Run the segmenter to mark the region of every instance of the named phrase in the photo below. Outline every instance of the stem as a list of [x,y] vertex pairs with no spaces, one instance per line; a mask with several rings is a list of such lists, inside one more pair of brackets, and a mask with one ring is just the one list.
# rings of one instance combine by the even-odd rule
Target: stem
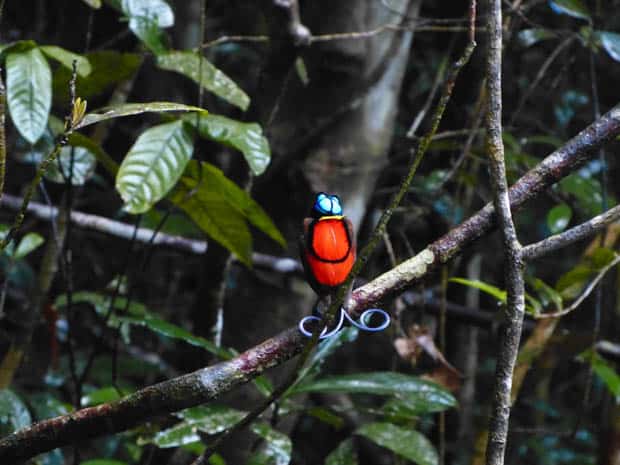
[[501,119],[502,115],[501,75],[502,55],[502,25],[501,0],[488,0],[488,21],[487,26],[489,37],[487,60],[487,84],[488,106],[486,118],[487,149],[490,163],[489,167],[494,194],[493,202],[503,240],[505,252],[505,276],[507,292],[506,319],[500,339],[500,348],[497,360],[492,410],[489,429],[489,438],[486,451],[486,465],[503,465],[508,434],[511,400],[510,402],[512,380],[522,329],[525,305],[524,298],[525,294],[521,250],[513,223],[505,169]]

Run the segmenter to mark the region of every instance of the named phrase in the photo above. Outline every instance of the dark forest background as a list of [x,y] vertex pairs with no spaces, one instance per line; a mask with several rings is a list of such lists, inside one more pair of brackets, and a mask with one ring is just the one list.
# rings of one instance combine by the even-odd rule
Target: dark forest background
[[[8,232],[40,165],[66,135],[68,139],[36,188],[22,226],[0,256],[0,431],[3,436],[39,420],[112,401],[145,386],[198,369],[252,347],[310,314],[316,299],[297,261],[302,221],[309,213],[316,192],[338,193],[363,245],[408,170],[413,152],[429,129],[446,76],[468,42],[468,4],[464,1],[381,0],[306,1],[282,1],[118,0],[4,0],[0,25],[0,60],[6,95],[6,172],[0,208],[0,222]],[[492,232],[420,283],[381,303],[394,322],[377,335],[347,329],[312,357],[304,380],[250,427],[222,444],[211,464],[482,464],[505,289],[501,236]],[[616,221],[603,232],[527,264],[527,308],[506,463],[620,465],[620,276],[617,271],[620,226]],[[616,104],[620,96],[620,2],[599,0],[503,1],[503,136],[509,185]],[[482,1],[477,10],[476,49],[458,79],[440,125],[411,186],[356,285],[361,285],[412,256],[492,200],[484,141],[486,6]],[[32,464],[190,464],[211,440],[251,410],[294,366],[289,362],[203,406],[157,418],[123,433],[105,436],[37,456]],[[520,241],[526,245],[581,223],[615,206],[620,195],[618,143],[614,141],[579,169],[514,214]],[[72,73],[77,97],[87,101],[87,111],[130,103],[169,102],[205,108],[210,115],[142,105],[134,116],[110,119],[69,134],[62,121],[70,114]],[[122,178],[129,155],[140,150],[173,160],[154,166],[158,176],[155,197],[126,200],[141,189]],[[137,226],[173,236],[167,246],[135,233]],[[586,298],[566,316],[544,319],[537,316],[569,308],[581,295]],[[76,211],[90,215],[67,221]],[[375,387],[358,388],[363,380]]]

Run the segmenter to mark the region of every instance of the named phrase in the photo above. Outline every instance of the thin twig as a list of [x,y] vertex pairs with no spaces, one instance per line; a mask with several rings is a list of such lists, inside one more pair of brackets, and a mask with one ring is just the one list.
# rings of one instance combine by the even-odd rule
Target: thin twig
[[488,45],[486,79],[487,83],[486,145],[489,158],[490,175],[494,193],[493,203],[503,241],[505,256],[505,278],[507,289],[506,321],[501,335],[495,375],[493,402],[486,453],[486,465],[503,465],[508,434],[512,378],[518,352],[522,329],[525,305],[524,299],[525,293],[523,274],[523,261],[521,255],[521,247],[518,241],[512,217],[507,183],[502,136],[502,94],[501,90],[502,78],[501,70],[502,62],[502,23],[501,0],[488,0]]
[[581,224],[561,233],[554,235],[535,243],[523,247],[522,252],[522,256],[524,260],[529,261],[540,257],[554,251],[581,240],[598,232],[613,222],[620,220],[620,205],[619,205]]
[[618,255],[609,264],[602,268],[593,280],[588,285],[581,294],[570,306],[563,310],[551,313],[547,313],[536,315],[536,319],[553,318],[557,318],[569,314],[579,307],[584,300],[588,297],[608,271],[619,263],[620,263],[620,255]]

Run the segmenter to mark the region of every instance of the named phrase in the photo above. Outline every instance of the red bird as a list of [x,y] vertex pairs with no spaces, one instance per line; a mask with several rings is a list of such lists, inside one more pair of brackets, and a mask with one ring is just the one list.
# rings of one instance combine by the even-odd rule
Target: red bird
[[312,217],[304,219],[304,232],[300,244],[302,260],[308,281],[317,294],[322,297],[327,295],[345,281],[354,264],[356,255],[356,248],[355,237],[350,220],[342,215],[342,208],[340,200],[337,195],[330,195],[322,192],[317,195],[312,210]]

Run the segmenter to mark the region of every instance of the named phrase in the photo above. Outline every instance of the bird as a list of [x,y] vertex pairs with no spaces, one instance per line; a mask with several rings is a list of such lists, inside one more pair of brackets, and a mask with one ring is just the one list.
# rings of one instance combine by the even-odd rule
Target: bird
[[356,241],[351,221],[344,215],[340,197],[320,191],[316,196],[309,216],[303,220],[303,233],[300,238],[300,253],[307,281],[319,297],[319,303],[314,310],[320,314],[322,309],[331,303],[331,298],[338,287],[345,282],[355,262],[356,256]]

